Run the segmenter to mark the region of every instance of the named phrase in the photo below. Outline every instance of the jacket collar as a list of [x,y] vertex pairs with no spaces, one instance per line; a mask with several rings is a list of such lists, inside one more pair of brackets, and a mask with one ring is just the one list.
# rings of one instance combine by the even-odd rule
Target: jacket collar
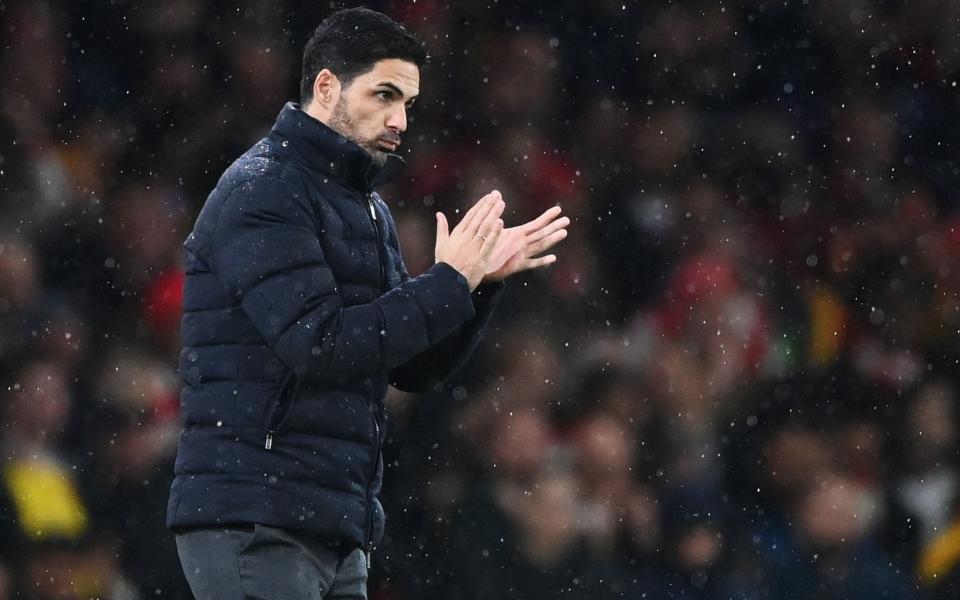
[[392,180],[406,164],[400,156],[389,153],[385,165],[377,165],[367,151],[301,110],[297,103],[288,101],[280,112],[272,131],[289,141],[294,152],[307,167],[344,182],[361,192],[367,193]]

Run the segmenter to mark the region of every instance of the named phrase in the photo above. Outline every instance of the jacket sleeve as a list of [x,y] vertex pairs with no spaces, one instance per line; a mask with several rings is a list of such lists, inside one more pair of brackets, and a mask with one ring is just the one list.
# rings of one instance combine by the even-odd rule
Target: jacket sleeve
[[466,279],[448,264],[438,263],[422,275],[405,282],[367,304],[344,307],[334,277],[312,225],[311,210],[304,195],[290,192],[282,181],[261,175],[240,183],[226,196],[207,252],[211,268],[232,295],[239,298],[241,308],[280,360],[301,375],[306,374],[327,379],[377,375],[399,366],[441,340],[475,316],[475,309]]
[[[475,313],[473,317],[435,345],[402,364],[388,374],[391,385],[402,391],[419,393],[427,391],[443,383],[461,369],[476,349],[505,289],[505,283],[501,281],[495,283],[481,284],[470,294]],[[409,276],[401,259],[399,267],[403,281],[410,281]],[[389,224],[393,227],[392,217],[388,214]],[[396,249],[399,257],[400,251],[397,243]]]
[[506,285],[502,282],[481,285],[471,294],[476,315],[470,320],[431,348],[407,361],[389,373],[391,385],[402,391],[419,393],[427,391],[443,383],[461,369],[475,350],[482,338],[482,334],[490,320]]

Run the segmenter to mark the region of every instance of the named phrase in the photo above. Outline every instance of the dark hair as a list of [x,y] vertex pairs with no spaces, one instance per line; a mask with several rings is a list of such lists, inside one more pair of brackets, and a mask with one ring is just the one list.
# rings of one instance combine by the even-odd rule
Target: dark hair
[[322,21],[306,44],[303,55],[301,87],[301,102],[304,106],[312,98],[314,82],[318,73],[325,68],[331,70],[345,88],[356,77],[370,70],[376,62],[386,59],[399,59],[411,62],[422,68],[427,62],[426,50],[417,37],[391,18],[381,13],[364,8],[350,8],[337,11]]

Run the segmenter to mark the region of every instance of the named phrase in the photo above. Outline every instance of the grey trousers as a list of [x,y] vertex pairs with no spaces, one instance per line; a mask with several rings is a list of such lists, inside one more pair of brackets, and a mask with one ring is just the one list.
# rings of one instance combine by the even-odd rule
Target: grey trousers
[[367,567],[364,552],[358,548],[345,557],[324,544],[285,530],[258,524],[249,528],[201,529],[175,535],[181,564],[191,589],[197,600],[366,600]]

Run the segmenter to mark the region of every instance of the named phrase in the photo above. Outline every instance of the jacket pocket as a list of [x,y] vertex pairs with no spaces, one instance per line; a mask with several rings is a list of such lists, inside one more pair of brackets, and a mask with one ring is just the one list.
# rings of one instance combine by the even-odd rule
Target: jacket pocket
[[272,449],[273,441],[275,435],[282,433],[294,406],[300,387],[300,378],[291,370],[284,378],[281,384],[280,392],[272,403],[267,418],[265,448],[268,450]]

